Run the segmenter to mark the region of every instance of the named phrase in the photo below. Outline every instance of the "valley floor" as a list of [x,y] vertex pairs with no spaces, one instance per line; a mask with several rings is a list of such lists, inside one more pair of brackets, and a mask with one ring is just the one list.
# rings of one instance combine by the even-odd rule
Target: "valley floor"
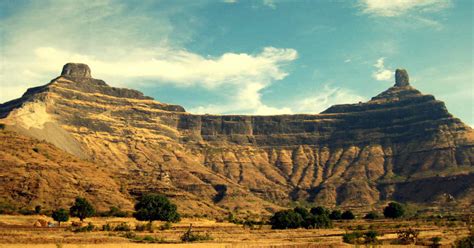
[[[156,227],[153,232],[145,231],[134,231],[136,224],[147,224],[143,222],[139,222],[132,218],[88,218],[85,222],[91,222],[96,229],[90,232],[71,232],[71,222],[63,223],[60,228],[56,227],[35,227],[34,224],[40,219],[53,222],[51,218],[41,215],[22,216],[18,215],[0,215],[0,248],[41,247],[62,248],[109,248],[116,247],[120,248],[161,247],[213,247],[290,247],[294,248],[313,247],[350,247],[351,245],[343,243],[342,235],[356,231],[364,232],[370,229],[375,230],[381,235],[378,237],[380,246],[397,246],[392,244],[397,238],[397,231],[412,228],[420,231],[417,245],[431,245],[431,237],[440,237],[442,246],[451,244],[457,239],[469,235],[469,228],[465,222],[458,220],[437,219],[433,220],[402,220],[398,221],[386,220],[368,220],[336,221],[333,229],[314,229],[272,230],[269,225],[255,226],[251,228],[226,222],[219,222],[203,219],[184,219],[179,223],[174,224],[168,229],[160,230],[161,222],[153,222]],[[182,243],[180,238],[188,229],[191,224],[193,233],[210,237],[210,240],[191,243]],[[101,231],[103,225],[109,224],[112,228],[124,222],[131,226],[132,231]]]

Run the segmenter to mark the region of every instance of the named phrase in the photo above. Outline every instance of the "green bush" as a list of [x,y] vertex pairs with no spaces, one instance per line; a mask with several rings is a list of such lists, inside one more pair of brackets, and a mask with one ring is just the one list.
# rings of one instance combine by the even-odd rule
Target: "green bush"
[[292,229],[301,227],[304,221],[301,215],[293,210],[284,210],[277,212],[271,217],[270,222],[272,229]]
[[61,222],[65,222],[69,220],[69,214],[67,210],[61,208],[52,212],[52,216],[53,220],[57,221],[58,223],[58,225],[59,227]]
[[125,222],[123,222],[118,225],[114,227],[113,231],[131,231],[131,229],[130,225],[129,225]]
[[431,243],[432,242],[430,246],[431,247],[435,248],[436,247],[440,247],[441,245],[440,246],[441,237],[434,237],[430,238]]
[[135,205],[135,211],[134,216],[137,220],[153,222],[151,221],[157,220],[173,222],[178,222],[180,219],[180,215],[178,214],[176,205],[170,202],[165,196],[157,194],[148,194],[142,196]]
[[341,211],[337,210],[333,210],[330,214],[329,217],[330,219],[335,220],[339,220],[343,217],[341,217],[342,215]]
[[400,204],[395,202],[391,202],[386,208],[385,206],[383,213],[386,218],[399,218],[403,216],[405,212],[405,211],[404,207]]
[[343,235],[343,242],[351,244],[377,244],[378,242],[377,236],[379,236],[379,234],[375,231],[371,230],[364,233],[358,232],[358,231],[350,233],[347,233]]
[[112,229],[112,228],[108,222],[107,224],[103,225],[102,226],[102,231],[111,231]]
[[71,206],[70,211],[71,216],[79,218],[81,222],[86,218],[94,215],[95,211],[94,207],[84,198],[78,197],[75,199],[75,203]]
[[321,206],[319,206],[311,208],[310,213],[314,215],[329,215],[329,210],[328,210],[325,208]]
[[365,233],[364,234],[364,240],[365,244],[374,244],[378,243],[377,235],[378,237],[379,235],[376,231],[372,230],[370,230]]
[[87,226],[81,227],[73,230],[73,232],[90,232],[94,230],[95,228],[95,227],[90,221]]
[[471,231],[471,234],[467,237],[459,239],[455,241],[455,247],[458,248],[470,248],[474,247],[474,236]]
[[353,211],[347,210],[345,211],[341,214],[341,219],[348,220],[350,220],[355,219],[355,215],[351,212]]
[[364,217],[364,219],[368,219],[371,220],[380,218],[380,216],[375,212],[374,211],[367,213]]
[[36,207],[35,205],[35,210],[34,210],[36,214],[40,214],[41,212],[41,208],[42,210],[41,205],[37,205]]
[[351,244],[361,244],[362,242],[362,240],[363,234],[359,232],[353,232],[351,233],[347,233],[342,236],[343,238],[343,242]]
[[305,209],[300,207],[298,207],[292,210],[286,210],[280,211],[276,213],[271,217],[270,222],[272,229],[291,229],[303,227],[306,228],[328,228],[332,227],[332,222],[330,219],[327,211],[312,211],[318,214],[313,214]]

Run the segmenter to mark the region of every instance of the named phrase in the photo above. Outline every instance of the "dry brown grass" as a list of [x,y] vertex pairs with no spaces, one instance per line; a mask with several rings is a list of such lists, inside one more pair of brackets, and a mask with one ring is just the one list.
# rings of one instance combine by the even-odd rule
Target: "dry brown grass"
[[[185,218],[179,223],[173,224],[170,230],[159,230],[160,222],[154,222],[155,231],[133,232],[139,237],[149,236],[167,242],[163,244],[150,244],[136,243],[124,237],[125,232],[101,231],[75,233],[67,229],[74,219],[65,224],[60,228],[43,228],[33,227],[33,223],[39,218],[52,221],[50,217],[37,215],[27,216],[0,215],[0,248],[39,247],[102,248],[121,247],[125,248],[154,247],[250,247],[292,247],[296,248],[317,247],[341,247],[350,246],[342,242],[342,234],[359,230],[363,232],[370,229],[376,230],[382,235],[378,238],[384,246],[390,246],[391,241],[397,238],[396,231],[411,227],[420,230],[419,240],[427,245],[430,237],[442,237],[441,244],[451,244],[457,238],[468,235],[468,227],[462,222],[448,222],[436,225],[432,222],[424,221],[403,221],[381,220],[370,221],[360,220],[336,222],[333,229],[319,229],[273,230],[268,226],[257,226],[253,229],[244,228],[240,225],[224,222],[218,222],[210,220]],[[133,228],[138,224],[146,224],[131,218],[97,218],[87,218],[84,222],[90,222],[100,229],[103,225],[108,223],[113,226],[126,222]],[[189,244],[181,243],[180,237],[186,230],[192,224],[194,233],[209,234],[214,240]]]

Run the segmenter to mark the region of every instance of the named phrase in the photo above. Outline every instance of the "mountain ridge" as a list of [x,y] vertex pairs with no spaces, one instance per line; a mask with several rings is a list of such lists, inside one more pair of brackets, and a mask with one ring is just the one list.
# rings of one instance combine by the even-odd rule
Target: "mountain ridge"
[[[0,121],[6,129],[49,142],[80,158],[108,168],[108,174],[126,188],[124,196],[128,201],[133,201],[133,197],[147,191],[174,192],[194,201],[189,210],[193,213],[201,201],[211,212],[244,211],[267,213],[296,201],[306,201],[329,206],[341,206],[359,208],[375,207],[387,200],[403,199],[404,192],[409,192],[409,184],[428,185],[431,178],[439,184],[460,177],[471,183],[474,160],[474,135],[472,129],[450,114],[443,103],[430,95],[424,95],[410,85],[406,71],[397,69],[395,85],[364,103],[335,105],[316,115],[305,114],[269,116],[219,115],[196,115],[185,112],[184,107],[157,102],[137,91],[110,87],[104,81],[92,78],[88,65],[70,63],[65,65],[60,76],[52,80],[49,84],[28,90],[21,98],[0,105]],[[472,205],[472,184],[457,183],[445,189],[426,190],[422,203],[436,202],[442,194],[454,195],[460,205]],[[413,200],[417,197],[404,197]]]

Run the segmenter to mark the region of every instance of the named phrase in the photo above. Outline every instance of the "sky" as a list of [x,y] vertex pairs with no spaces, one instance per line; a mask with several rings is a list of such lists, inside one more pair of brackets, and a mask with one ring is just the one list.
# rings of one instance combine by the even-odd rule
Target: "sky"
[[409,73],[412,86],[445,102],[450,112],[470,125],[474,126],[473,39],[473,4],[471,0],[320,0],[256,0],[252,1],[234,0],[208,1],[162,0],[149,1],[139,0],[54,1],[0,0],[0,102],[18,98],[30,87],[42,85],[59,75],[63,65],[68,62],[87,63],[91,68],[93,77],[105,80],[111,86],[137,89],[161,102],[179,104],[191,113],[230,114],[257,114],[261,115],[303,113],[318,113],[335,104],[365,102],[394,84],[393,73],[396,68],[405,68]]

